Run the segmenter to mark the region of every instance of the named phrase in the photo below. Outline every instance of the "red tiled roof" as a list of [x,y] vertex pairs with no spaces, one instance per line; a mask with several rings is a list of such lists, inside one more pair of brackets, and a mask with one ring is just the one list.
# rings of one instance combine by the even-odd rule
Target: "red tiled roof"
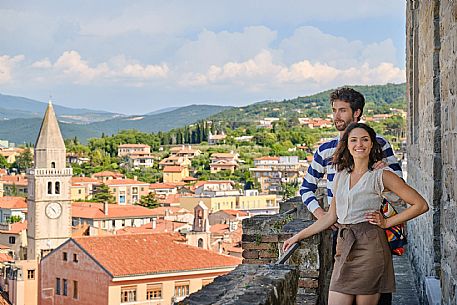
[[116,234],[133,234],[156,233],[165,233],[176,232],[180,229],[189,225],[183,222],[173,221],[161,219],[157,219],[156,226],[153,230],[152,226],[152,222],[146,224],[139,227],[126,227],[117,231],[116,230]]
[[5,250],[6,249],[10,249],[11,247],[6,245],[0,244],[0,249]]
[[108,215],[105,215],[103,211],[103,204],[99,203],[77,202],[72,203],[72,217],[84,218],[89,219],[110,219],[115,218],[119,219],[124,218],[130,218],[147,217],[156,216],[156,212],[154,210],[146,208],[141,206],[133,205],[126,205],[108,204]]
[[11,225],[11,229],[9,230],[0,230],[0,233],[9,234],[18,234],[22,231],[26,229],[27,229],[27,222],[26,220],[22,222],[16,222],[12,224]]
[[8,176],[4,176],[0,177],[0,181],[2,181],[7,184],[13,184],[26,186],[28,185],[28,181],[26,177],[25,176],[17,175],[12,176],[6,175]]
[[154,184],[150,184],[149,188],[152,189],[171,189],[176,188],[176,185],[171,184],[167,183],[152,183]]
[[113,179],[105,181],[105,184],[110,186],[123,185],[149,185],[149,183],[136,180],[132,179]]
[[211,156],[211,158],[233,158],[237,155],[230,153],[213,153]]
[[72,177],[71,179],[71,183],[74,184],[91,183],[95,184],[99,184],[100,182],[100,181],[94,178],[88,177]]
[[169,203],[167,204],[179,203],[180,201],[181,195],[179,194],[168,194],[164,197],[166,198],[160,198],[157,200],[161,203]]
[[0,253],[0,263],[9,262],[14,261],[13,257],[10,254],[6,253]]
[[117,172],[109,171],[104,171],[100,172],[93,174],[93,177],[123,177],[123,175]]
[[197,188],[203,185],[208,184],[225,184],[229,183],[230,184],[234,184],[234,181],[228,180],[209,180],[207,181],[199,181],[195,184],[195,188]]
[[223,234],[227,232],[228,234],[229,230],[229,225],[227,224],[215,224],[210,227],[210,232],[213,233]]
[[182,171],[184,168],[180,166],[165,166],[163,170],[163,172],[182,172]]
[[117,147],[122,148],[130,148],[128,147],[137,148],[143,148],[150,147],[149,145],[143,144],[122,144]]
[[247,212],[236,210],[226,209],[228,210],[221,210],[224,212],[230,215],[237,216],[237,215],[242,217],[246,216],[250,216],[249,215]]
[[196,181],[199,179],[190,176],[189,177],[185,177],[184,176],[183,181]]
[[227,268],[234,267],[241,263],[241,259],[218,254],[210,251],[176,242],[176,235],[168,234],[128,234],[122,235],[95,237],[86,237],[74,238],[74,241],[84,249],[100,264],[114,276],[123,276],[175,272],[216,268]]
[[264,156],[262,157],[253,159],[256,160],[266,160],[279,161],[279,157],[273,156]]
[[26,209],[27,207],[26,199],[22,197],[4,196],[6,197],[0,197],[0,208],[11,209]]

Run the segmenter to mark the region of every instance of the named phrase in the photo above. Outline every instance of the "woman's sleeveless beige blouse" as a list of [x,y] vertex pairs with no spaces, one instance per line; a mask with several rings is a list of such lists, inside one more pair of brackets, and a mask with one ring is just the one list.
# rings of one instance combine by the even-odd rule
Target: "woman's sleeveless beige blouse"
[[351,189],[349,189],[350,183],[350,175],[346,170],[336,173],[335,180],[337,184],[336,195],[336,204],[337,222],[341,224],[355,224],[367,221],[365,220],[365,214],[369,212],[379,211],[382,201],[382,193],[384,189],[382,174],[384,170],[389,170],[389,167],[377,170],[367,171]]

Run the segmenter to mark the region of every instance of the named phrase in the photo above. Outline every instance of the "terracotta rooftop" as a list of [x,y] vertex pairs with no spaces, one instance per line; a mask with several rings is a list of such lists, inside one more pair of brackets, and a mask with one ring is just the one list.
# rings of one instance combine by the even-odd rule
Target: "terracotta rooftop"
[[105,215],[103,211],[103,204],[99,203],[87,202],[73,202],[72,207],[72,217],[84,218],[89,219],[110,219],[117,218],[115,219],[130,218],[146,217],[157,216],[155,211],[141,206],[133,205],[126,205],[108,204],[108,215]]
[[94,177],[122,177],[124,176],[120,173],[111,171],[101,171],[103,172],[99,172],[92,175]]
[[24,230],[27,229],[27,221],[22,221],[24,222],[16,222],[11,224],[10,230],[0,230],[0,233],[7,234],[18,234]]
[[262,157],[256,158],[253,160],[257,161],[268,160],[275,161],[279,161],[279,157],[273,156],[264,156]]
[[175,234],[166,233],[168,234],[133,234],[97,237],[85,237],[75,238],[74,241],[79,245],[112,275],[115,277],[151,274],[170,272],[177,272],[197,270],[206,270],[216,268],[229,268],[234,267],[241,263],[241,259],[218,254],[210,251],[190,246],[177,242],[177,238]]
[[6,253],[0,253],[0,263],[9,262],[10,262],[14,261],[13,257],[10,254]]
[[94,178],[88,177],[72,177],[71,179],[71,183],[73,184],[90,183],[100,183],[100,181]]
[[143,144],[122,144],[117,147],[122,148],[143,148],[150,147],[149,145]]
[[184,167],[178,166],[165,166],[163,170],[163,172],[182,172],[183,168]]
[[152,183],[154,184],[150,184],[149,188],[152,189],[171,189],[176,188],[176,185],[168,183]]
[[4,196],[6,197],[0,197],[0,208],[11,209],[26,209],[27,207],[26,199],[22,197]]
[[226,209],[228,210],[221,210],[224,212],[230,215],[237,216],[237,215],[241,217],[249,216],[250,215],[246,212],[237,210]]
[[236,155],[232,153],[213,153],[211,156],[211,158],[234,158]]
[[110,186],[121,185],[149,185],[149,183],[136,180],[132,179],[111,179],[106,181],[105,180],[105,184]]
[[146,224],[139,227],[126,227],[115,232],[117,235],[124,234],[137,234],[142,233],[140,234],[149,233],[167,233],[176,232],[180,229],[184,228],[188,226],[188,224],[183,222],[173,221],[161,219],[157,219],[156,226],[153,230],[152,226],[152,222]]
[[0,181],[2,181],[7,184],[13,184],[17,185],[26,186],[28,185],[28,181],[26,177],[25,176],[17,175],[9,176],[11,175],[8,175],[0,177]]

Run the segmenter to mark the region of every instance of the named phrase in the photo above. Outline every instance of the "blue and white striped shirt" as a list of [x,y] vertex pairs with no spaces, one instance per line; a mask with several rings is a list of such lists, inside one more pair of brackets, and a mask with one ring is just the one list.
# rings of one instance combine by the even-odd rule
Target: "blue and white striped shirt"
[[[303,202],[310,212],[314,212],[319,206],[318,202],[315,196],[315,192],[319,182],[327,173],[327,189],[328,203],[331,203],[333,196],[333,181],[336,171],[336,170],[332,165],[331,160],[338,144],[339,140],[339,136],[331,140],[320,145],[314,154],[312,162],[309,167],[301,187],[299,191]],[[377,136],[377,141],[381,146],[384,153],[385,161],[388,165],[398,176],[402,177],[402,172],[401,167],[395,156],[392,148],[387,140],[380,136]]]

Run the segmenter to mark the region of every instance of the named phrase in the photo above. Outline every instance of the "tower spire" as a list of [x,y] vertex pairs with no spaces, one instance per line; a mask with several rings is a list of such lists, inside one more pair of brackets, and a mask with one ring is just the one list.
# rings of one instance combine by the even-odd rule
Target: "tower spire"
[[66,167],[65,159],[66,151],[65,145],[51,101],[49,101],[41,126],[35,146],[35,168],[52,168],[50,167],[62,168]]

